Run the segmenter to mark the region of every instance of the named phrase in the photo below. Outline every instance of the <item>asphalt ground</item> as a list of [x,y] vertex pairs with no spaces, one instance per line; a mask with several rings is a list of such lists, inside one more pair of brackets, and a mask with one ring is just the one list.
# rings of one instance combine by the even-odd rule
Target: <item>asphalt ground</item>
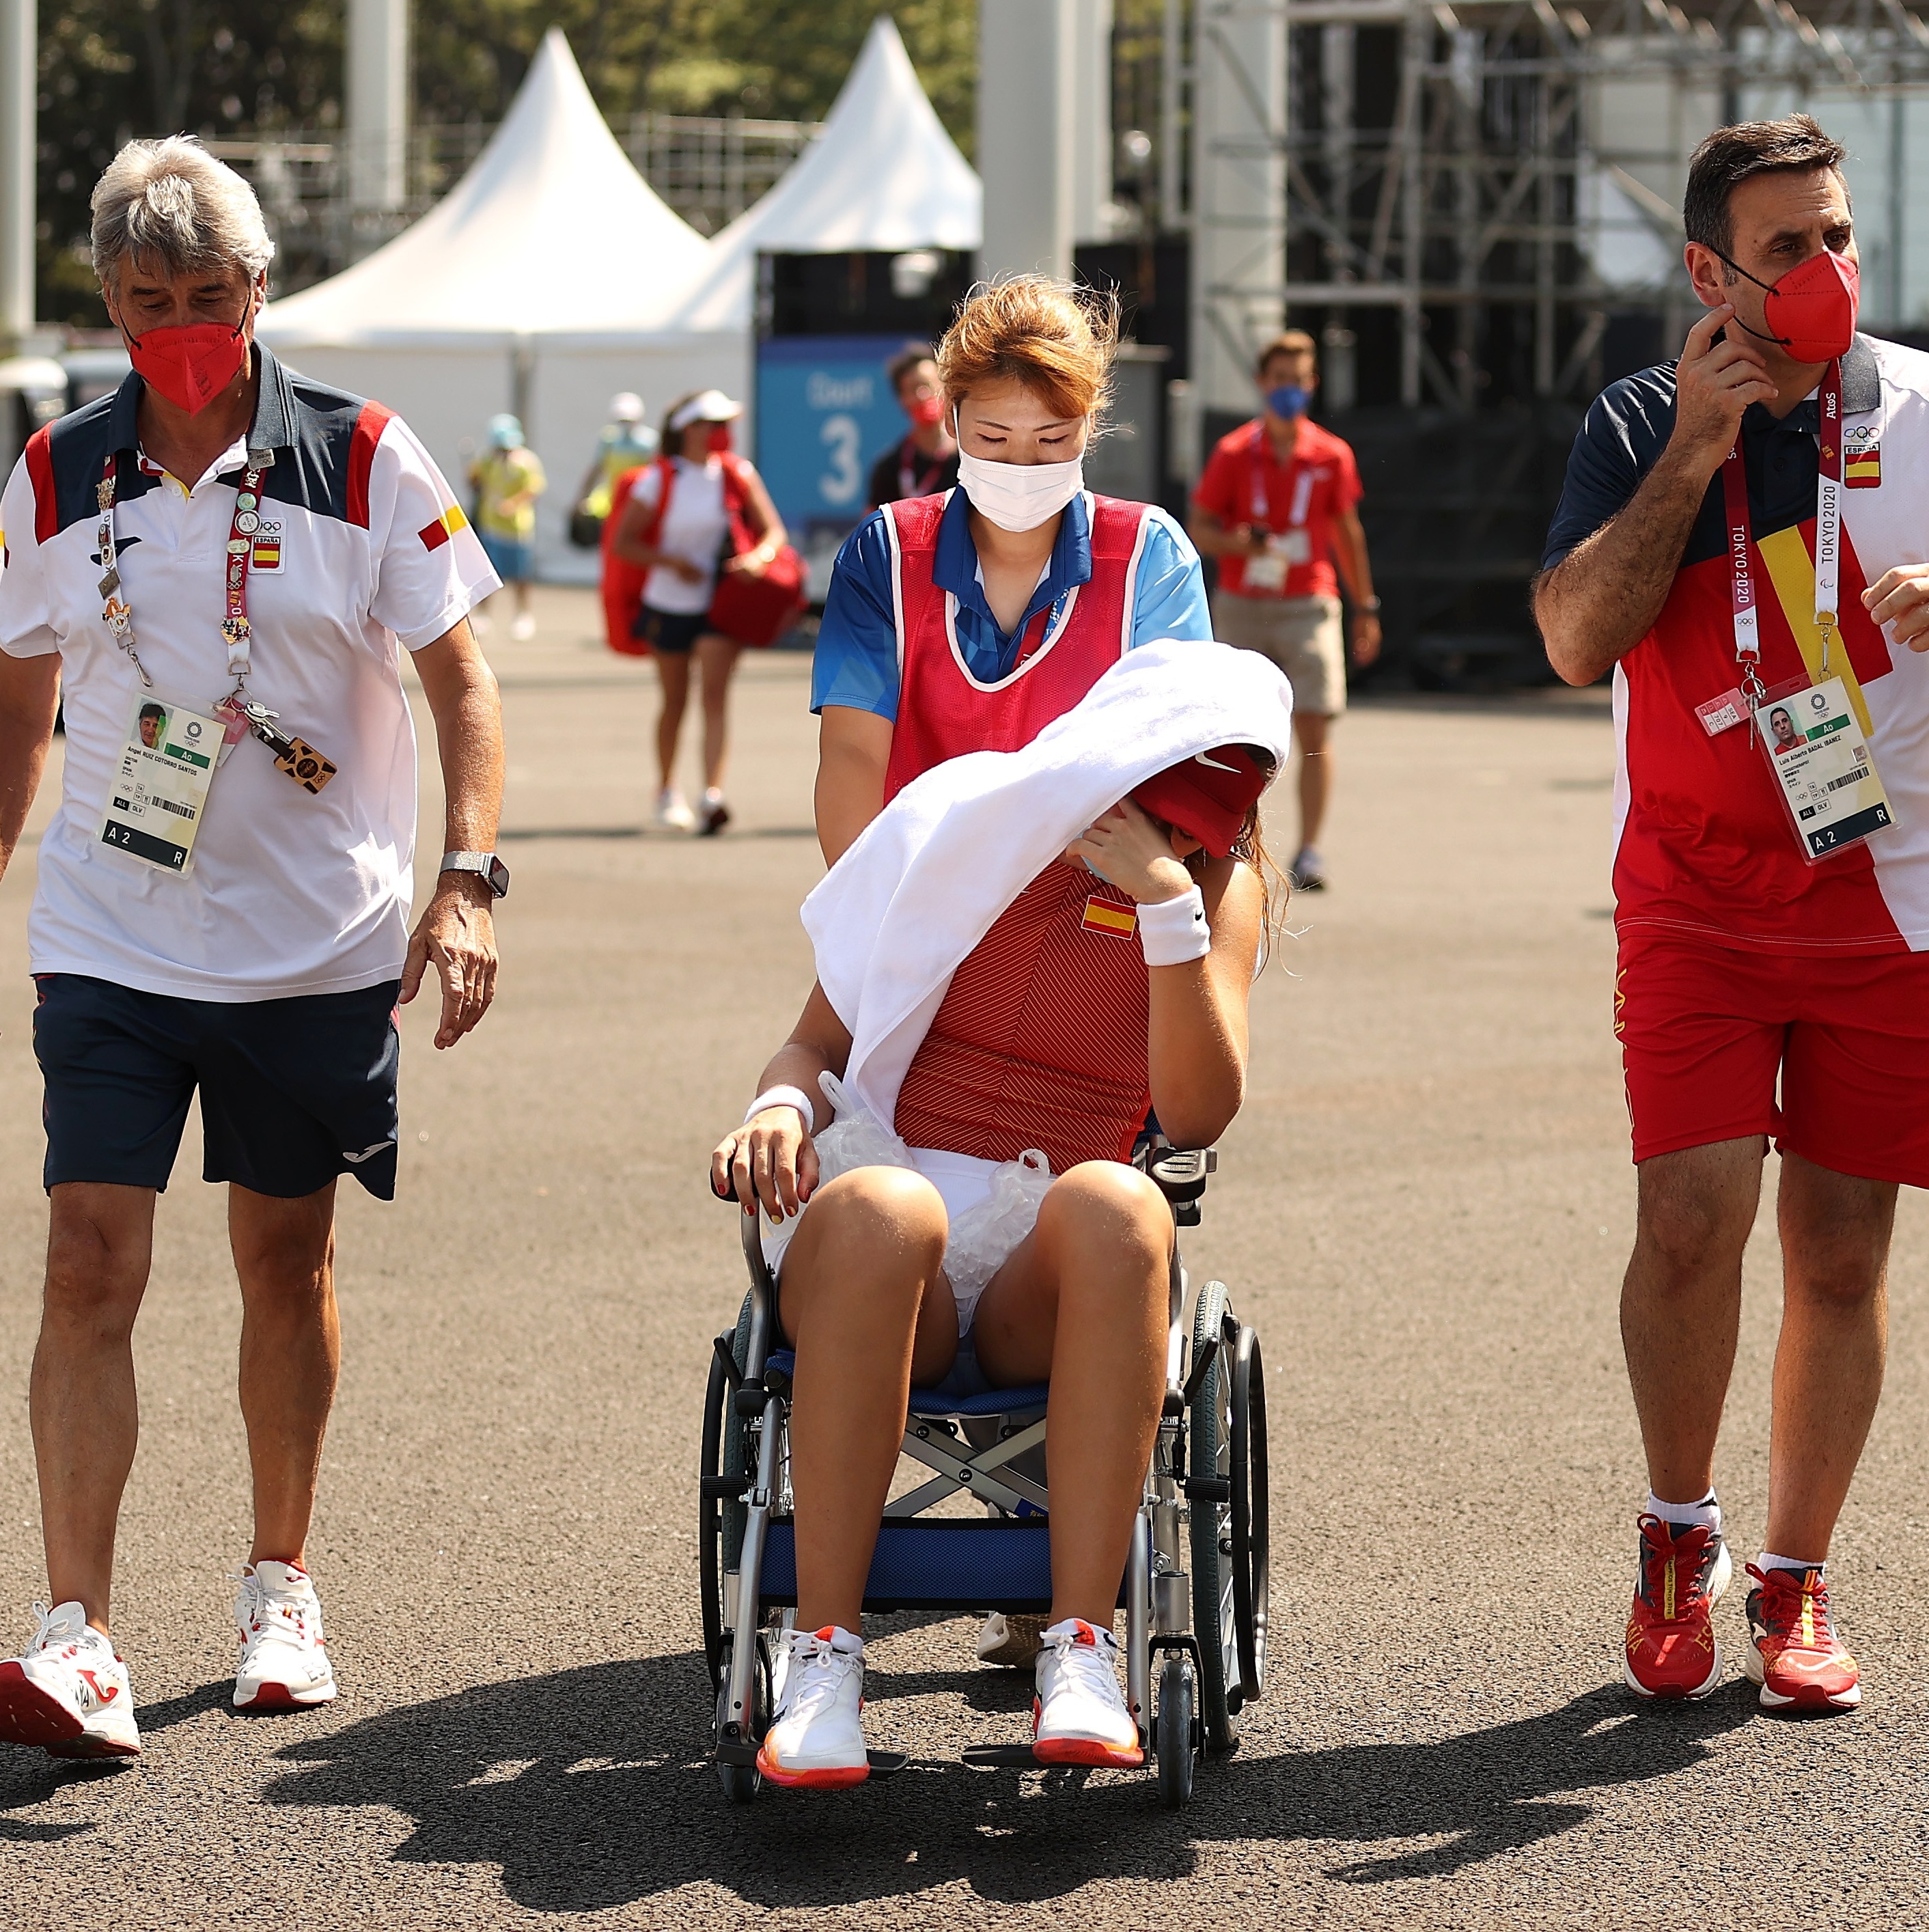
[[[1222,1275],[1266,1343],[1274,1493],[1272,1682],[1235,1756],[1204,1766],[1190,1810],[1166,1813],[1144,1777],[972,1772],[958,1747],[1023,1734],[1028,1682],[973,1664],[968,1623],[894,1619],[872,1652],[871,1738],[914,1755],[906,1774],[851,1794],[726,1804],[706,1761],[695,1553],[697,1429],[708,1345],[742,1294],[734,1220],[706,1195],[702,1164],[800,1004],[810,969],[795,906],[819,871],[808,806],[814,744],[802,658],[754,658],[740,682],[735,826],[715,842],[639,832],[650,794],[651,674],[599,650],[586,597],[548,592],[535,644],[500,649],[512,746],[501,1002],[477,1036],[438,1056],[426,1012],[406,1012],[400,1196],[382,1208],[344,1182],[340,1272],[347,1359],[312,1551],[344,1694],[328,1709],[256,1720],[231,1714],[230,1573],[247,1550],[245,1472],[232,1384],[238,1316],[218,1193],[199,1182],[195,1125],[161,1213],[152,1286],[137,1339],[145,1432],[124,1516],[116,1616],[148,1748],[138,1766],[105,1772],[0,1749],[0,1919],[17,1927],[730,1925],[1370,1927],[1915,1926],[1929,1920],[1924,1800],[1929,1215],[1905,1195],[1896,1240],[1889,1389],[1838,1538],[1834,1584],[1868,1690],[1859,1714],[1822,1723],[1771,1720],[1739,1676],[1693,1708],[1635,1708],[1618,1679],[1641,1471],[1615,1321],[1634,1199],[1610,1010],[1612,952],[1605,872],[1612,732],[1598,695],[1377,700],[1344,721],[1332,891],[1292,908],[1294,934],[1256,990],[1252,1090],[1186,1253],[1196,1276]],[[25,1403],[44,1220],[23,938],[30,861],[0,891],[0,1625],[22,1635],[43,1581]],[[1750,1248],[1744,1335],[1720,1469],[1736,1549],[1753,1554],[1766,1508],[1766,1387],[1778,1306],[1772,1224]],[[1731,1658],[1743,1632],[1738,1589],[1718,1614]]]

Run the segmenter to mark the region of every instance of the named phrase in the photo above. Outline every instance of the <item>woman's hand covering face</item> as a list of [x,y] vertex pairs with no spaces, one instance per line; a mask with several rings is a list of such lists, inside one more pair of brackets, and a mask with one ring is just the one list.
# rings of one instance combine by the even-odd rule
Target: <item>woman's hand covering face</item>
[[1109,883],[1143,904],[1178,898],[1192,890],[1196,882],[1184,864],[1178,846],[1182,844],[1187,851],[1198,850],[1196,842],[1166,831],[1131,799],[1126,799],[1108,810],[1065,850],[1068,862],[1082,862]]

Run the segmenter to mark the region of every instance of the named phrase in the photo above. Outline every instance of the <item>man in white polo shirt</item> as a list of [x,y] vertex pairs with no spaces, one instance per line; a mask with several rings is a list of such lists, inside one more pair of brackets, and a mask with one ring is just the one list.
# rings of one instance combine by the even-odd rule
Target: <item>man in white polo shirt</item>
[[[239,1388],[253,1476],[255,1533],[236,1609],[242,1647],[234,1703],[257,1710],[322,1702],[336,1694],[304,1550],[340,1354],[332,1274],[334,1187],[342,1172],[392,1198],[396,1168],[396,1007],[433,968],[442,996],[437,1046],[453,1046],[490,1004],[496,963],[490,911],[508,878],[493,852],[502,774],[499,698],[465,616],[497,583],[445,482],[412,435],[388,411],[298,376],[252,341],[272,249],[251,190],[190,140],[124,146],[93,195],[94,265],[134,368],[118,392],[35,434],[0,501],[0,867],[17,846],[63,699],[67,730],[62,801],[41,842],[28,946],[39,996],[33,1037],[44,1075],[51,1227],[43,1321],[30,1392],[51,1600],[24,1655],[0,1666],[0,1738],[74,1757],[138,1755],[132,1687],[107,1636],[115,1522],[137,1433],[130,1334],[147,1281],[154,1210],[198,1091],[207,1180],[224,1182],[243,1309]],[[407,927],[416,827],[416,744],[400,666],[410,651],[434,719],[448,802],[444,869],[412,938]]]

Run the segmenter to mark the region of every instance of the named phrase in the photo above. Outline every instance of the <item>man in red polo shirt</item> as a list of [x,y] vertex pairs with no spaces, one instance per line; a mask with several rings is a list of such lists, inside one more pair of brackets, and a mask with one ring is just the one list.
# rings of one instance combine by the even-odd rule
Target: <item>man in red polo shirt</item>
[[1876,1408],[1885,1365],[1887,1260],[1900,1186],[1929,1187],[1929,625],[1923,506],[1929,482],[1929,356],[1856,330],[1859,272],[1843,145],[1803,115],[1717,129],[1691,158],[1683,203],[1686,266],[1704,314],[1675,359],[1622,379],[1596,399],[1575,442],[1534,602],[1552,666],[1574,686],[1612,674],[1618,766],[1613,805],[1618,962],[1613,1001],[1638,1176],[1635,1243],[1623,1283],[1620,1322],[1648,1470],[1623,1671],[1637,1696],[1693,1699],[1714,1691],[1724,1670],[1713,1612],[1735,1570],[1714,1480],[1714,1450],[1738,1344],[1744,1252],[1757,1225],[1765,1153],[1774,1141],[1783,1285],[1771,1406],[1763,1547],[1750,1569],[1742,1661],[1767,1708],[1842,1710],[1860,1701],[1859,1668],[1834,1628],[1826,1571],[1835,1528]]
[[1306,415],[1318,376],[1314,340],[1304,331],[1288,330],[1264,347],[1255,370],[1263,412],[1219,442],[1193,495],[1190,532],[1201,553],[1220,560],[1220,586],[1213,602],[1215,634],[1225,642],[1262,652],[1286,674],[1293,686],[1294,728],[1301,754],[1298,784],[1302,826],[1292,875],[1300,890],[1322,890],[1327,878],[1316,845],[1334,778],[1329,727],[1346,704],[1346,653],[1338,584],[1342,577],[1354,608],[1354,660],[1363,668],[1378,658],[1380,646],[1379,599],[1373,594],[1366,542],[1356,508],[1361,491],[1352,449]]

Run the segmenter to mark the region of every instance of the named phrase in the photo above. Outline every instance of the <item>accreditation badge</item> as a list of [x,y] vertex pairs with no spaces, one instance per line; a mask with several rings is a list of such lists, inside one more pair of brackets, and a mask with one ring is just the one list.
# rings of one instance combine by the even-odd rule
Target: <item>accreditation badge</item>
[[1837,678],[1768,699],[1755,713],[1759,740],[1805,859],[1813,863],[1860,842],[1894,824],[1892,808],[1841,679]]
[[190,868],[192,851],[226,731],[216,718],[148,692],[139,692],[133,702],[127,735],[106,802],[100,842],[164,872],[184,875]]

